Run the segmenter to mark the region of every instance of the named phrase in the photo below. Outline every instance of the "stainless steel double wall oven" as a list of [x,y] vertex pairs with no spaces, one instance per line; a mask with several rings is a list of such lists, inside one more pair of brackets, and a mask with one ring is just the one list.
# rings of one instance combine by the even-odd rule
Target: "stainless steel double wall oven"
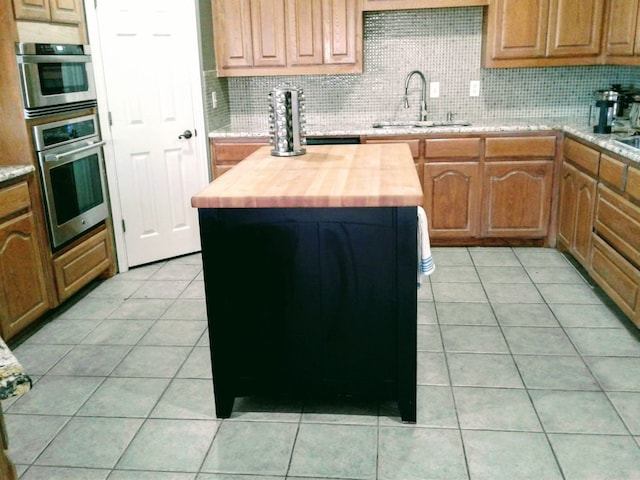
[[87,45],[47,44],[22,44],[16,44],[16,56],[19,69],[23,95],[25,117],[32,131],[45,204],[52,249],[55,251],[105,220],[108,215],[108,209],[103,150],[96,110],[97,102],[90,51]]

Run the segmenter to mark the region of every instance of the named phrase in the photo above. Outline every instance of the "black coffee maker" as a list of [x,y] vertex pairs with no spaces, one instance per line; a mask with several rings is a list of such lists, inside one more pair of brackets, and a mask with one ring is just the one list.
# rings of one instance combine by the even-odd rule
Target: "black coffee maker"
[[612,90],[598,90],[594,92],[593,102],[590,108],[590,124],[593,128],[594,133],[598,133],[607,134],[612,132],[612,128],[617,110],[617,105],[619,96],[619,92]]

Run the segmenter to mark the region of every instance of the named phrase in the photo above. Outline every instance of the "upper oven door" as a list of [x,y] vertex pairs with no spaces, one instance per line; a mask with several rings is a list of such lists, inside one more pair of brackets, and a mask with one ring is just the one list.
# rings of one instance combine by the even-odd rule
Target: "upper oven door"
[[17,58],[22,85],[24,104],[26,110],[71,103],[91,101],[96,99],[96,94],[91,56],[87,55],[18,55]]

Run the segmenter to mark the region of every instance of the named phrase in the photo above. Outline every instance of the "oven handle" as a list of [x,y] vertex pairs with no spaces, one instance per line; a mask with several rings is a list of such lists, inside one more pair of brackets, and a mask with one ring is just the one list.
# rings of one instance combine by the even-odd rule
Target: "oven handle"
[[66,152],[58,154],[49,154],[45,155],[45,161],[49,162],[50,161],[60,161],[66,157],[70,156],[90,150],[105,145],[106,141],[102,140],[95,143]]

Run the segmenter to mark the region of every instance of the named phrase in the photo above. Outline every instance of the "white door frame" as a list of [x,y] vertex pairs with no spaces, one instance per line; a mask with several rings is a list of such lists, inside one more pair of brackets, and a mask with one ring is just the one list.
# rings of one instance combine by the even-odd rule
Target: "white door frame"
[[[85,5],[85,12],[87,24],[87,31],[91,47],[92,59],[96,85],[99,119],[102,138],[105,142],[104,149],[105,164],[113,226],[118,269],[121,274],[129,270],[119,192],[117,185],[117,177],[113,139],[109,122],[109,108],[98,24],[98,16],[99,2],[108,0],[86,0]],[[197,65],[198,75],[191,75],[190,79],[193,95],[193,106],[195,127],[197,134],[194,138],[195,146],[201,155],[203,172],[207,172],[202,178],[209,178],[208,155],[208,137],[204,118],[201,52],[201,44],[199,30],[200,21],[197,0],[191,0],[190,5],[193,9],[195,28],[189,31],[193,47],[183,54],[189,55],[192,65]],[[189,8],[189,2],[185,2],[185,8]]]

